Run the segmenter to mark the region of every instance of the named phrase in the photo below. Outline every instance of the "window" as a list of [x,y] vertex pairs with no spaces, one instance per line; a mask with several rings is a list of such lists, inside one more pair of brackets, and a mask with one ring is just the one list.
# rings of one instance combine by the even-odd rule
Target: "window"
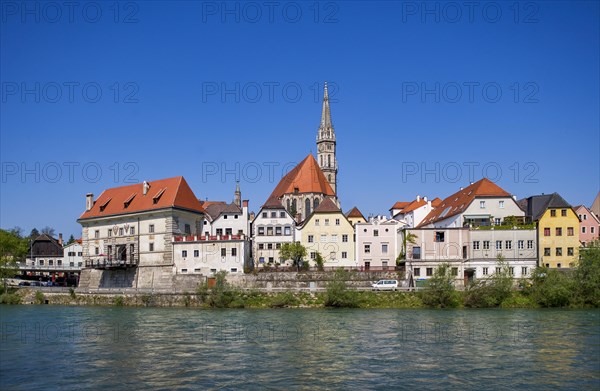
[[557,227],[555,230],[556,236],[562,236],[562,229],[561,227]]
[[567,215],[567,211],[566,209],[562,209],[561,211],[561,215],[562,217],[566,217]]
[[574,228],[572,227],[567,227],[567,236],[574,236]]
[[262,227],[258,227],[258,234],[259,236],[263,236],[264,234],[264,227],[260,226]]
[[495,273],[498,274],[502,273],[501,272],[501,267],[496,267],[495,269]]
[[510,276],[514,276],[514,267],[509,267],[509,274]]
[[280,218],[285,218],[285,213],[286,212],[282,211],[280,213]]
[[83,256],[83,252],[78,252],[78,256]]
[[95,255],[99,255],[99,247],[95,247]]
[[550,212],[551,217],[556,217],[556,210],[552,209]]
[[331,238],[331,242],[337,242],[338,240],[338,235],[336,234],[332,234]]
[[223,230],[222,228],[218,228],[217,230],[216,228],[216,235],[223,235]]
[[274,249],[273,248],[273,244],[272,243],[268,243],[267,245],[267,249],[270,250]]
[[549,248],[544,248],[544,256],[550,256],[551,254],[551,249]]
[[574,254],[574,248],[572,247],[568,247],[567,250],[567,255],[569,256],[573,256]]
[[524,249],[524,240],[518,240],[518,249]]
[[94,234],[94,238],[97,239],[99,239],[100,235],[100,231],[99,230],[95,230]]
[[272,211],[271,214],[271,218],[276,218],[277,216],[276,212],[274,211]]
[[308,235],[308,241],[309,243],[313,243],[314,241],[314,236],[312,235]]
[[237,248],[232,248],[231,251],[231,256],[235,257],[236,255],[237,257]]
[[583,226],[581,228],[581,233],[584,234],[586,233],[586,228],[587,227]]
[[550,228],[546,227],[545,229],[544,227],[544,236],[550,236]]
[[223,219],[227,219],[228,217],[228,215],[223,215]]
[[512,248],[512,241],[510,240],[506,240],[505,243],[505,247],[507,250],[511,250]]
[[109,238],[112,237],[112,229],[108,229],[107,234],[107,235]]
[[349,235],[346,234],[342,235],[342,242],[348,242],[348,236]]
[[187,273],[188,270],[185,268],[180,270],[182,271],[180,272],[184,273]]
[[421,248],[419,247],[413,247],[412,250],[413,255],[413,259],[421,259]]
[[388,244],[382,244],[382,252],[383,254],[387,254],[388,252]]
[[485,201],[480,201],[480,209],[485,209]]
[[40,261],[39,259],[39,264],[42,265],[44,265],[44,261],[42,258]]
[[327,226],[329,226],[329,219],[325,219],[324,221],[324,225]]
[[234,219],[238,219],[238,215],[236,213],[234,216]]
[[501,218],[495,218],[494,221],[494,225],[498,226],[501,225]]
[[435,233],[435,242],[444,242],[444,237],[445,233],[439,231]]
[[488,267],[483,267],[482,270],[482,275],[488,275]]
[[232,273],[237,273],[238,271],[238,269],[236,268],[231,268],[230,271]]
[[555,254],[557,255],[555,256],[562,256],[562,249],[561,247],[557,247],[556,250]]
[[199,257],[199,250],[194,250],[194,254],[193,252],[194,257]]
[[119,228],[119,236],[123,236],[124,234],[124,230],[123,228]]
[[69,265],[70,267],[74,267],[74,262],[70,262]]
[[282,227],[279,227],[279,226],[275,228],[275,233],[277,236],[281,236],[282,234]]
[[316,252],[311,252],[310,254],[310,258],[312,259],[316,259]]
[[489,250],[490,248],[490,241],[486,241],[488,240],[484,241],[483,242],[483,249],[485,250]]
[[320,237],[320,242],[322,243],[326,243],[327,241],[327,235],[325,234],[321,234]]
[[277,250],[281,249],[281,243],[276,243],[275,247]]
[[533,247],[534,241],[532,240],[528,240],[527,243],[527,249],[533,249]]
[[265,249],[264,248],[264,244],[263,243],[259,243],[258,245],[258,249],[261,250]]
[[521,274],[522,276],[526,276],[528,273],[528,268],[524,266],[522,267],[521,268]]
[[338,226],[340,225],[340,219],[336,219],[335,221],[335,225]]
[[364,247],[364,253],[369,254],[370,252],[370,244],[365,244]]
[[418,276],[416,277],[420,276],[420,268],[415,268],[414,271],[414,276]]
[[561,263],[558,263],[557,266],[557,268],[561,268]]
[[315,226],[319,226],[320,224],[320,220],[319,219],[315,219]]
[[288,236],[291,235],[291,228],[289,226],[285,226],[287,227],[284,227],[284,235]]
[[502,248],[502,242],[501,240],[497,240],[496,243],[496,250],[501,250]]
[[272,264],[274,261],[274,257],[269,257],[268,259],[268,263]]
[[433,274],[433,268],[429,267],[427,268],[426,269],[426,276],[432,276]]
[[224,257],[226,256],[226,248],[221,248],[221,256]]
[[473,244],[473,249],[475,250],[479,250],[480,248],[480,242],[478,241],[474,241]]
[[263,212],[262,214],[262,218],[267,218],[268,216],[267,212]]
[[155,243],[151,242],[149,244],[149,251],[152,252],[154,251],[154,244]]
[[378,230],[374,230],[373,233],[373,234],[376,238],[378,235]]
[[135,235],[135,227],[130,227],[130,233],[131,235]]
[[595,233],[595,228],[596,227],[592,226],[590,228],[590,233],[593,234]]
[[182,257],[185,258],[187,257],[187,252],[186,250],[182,250]]
[[347,252],[343,251],[341,256],[343,260],[344,259],[347,259]]
[[458,276],[458,268],[456,267],[452,267],[451,271],[451,275],[454,276]]
[[190,224],[185,224],[184,226],[184,230],[185,234],[190,235],[191,233],[191,228]]
[[155,231],[155,229],[154,224],[150,224],[149,227],[149,233],[154,233]]
[[500,209],[504,208],[504,202],[505,201],[501,200],[499,202],[499,208],[502,208]]
[[51,266],[52,266],[54,262],[53,261],[51,258],[49,261],[48,259],[48,265]]
[[587,220],[587,215],[583,215],[583,220]]

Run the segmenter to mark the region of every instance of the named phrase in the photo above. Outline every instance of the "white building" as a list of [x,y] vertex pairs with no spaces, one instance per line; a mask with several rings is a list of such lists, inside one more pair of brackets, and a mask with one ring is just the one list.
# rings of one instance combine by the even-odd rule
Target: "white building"
[[354,227],[356,238],[356,255],[358,265],[365,270],[394,270],[396,266],[396,259],[400,252],[402,242],[400,232],[402,225],[399,221],[387,218],[383,216],[371,217],[367,223],[356,223]]
[[218,271],[226,271],[231,274],[240,274],[247,270],[251,270],[253,266],[250,256],[250,239],[243,235],[230,235],[213,237],[209,236],[192,236],[174,237],[173,248],[173,256],[175,267],[175,274],[201,274],[206,276],[213,275]]
[[429,201],[427,197],[416,196],[416,199],[410,202],[398,202],[390,209],[393,219],[404,222],[406,226],[412,228],[418,226],[433,209],[440,204],[442,200],[438,198]]
[[248,200],[241,200],[241,192],[238,184],[237,184],[233,203],[227,203],[223,201],[200,201],[205,213],[205,218],[202,231],[204,236],[217,235],[244,235],[249,236],[250,228],[249,212],[248,209],[249,204]]
[[296,222],[282,204],[277,198],[270,198],[263,206],[255,218],[252,225],[253,235],[253,256],[255,265],[261,267],[267,264],[272,265],[277,263],[281,264],[285,264],[285,260],[281,259],[279,254],[279,250],[282,244],[296,241]]

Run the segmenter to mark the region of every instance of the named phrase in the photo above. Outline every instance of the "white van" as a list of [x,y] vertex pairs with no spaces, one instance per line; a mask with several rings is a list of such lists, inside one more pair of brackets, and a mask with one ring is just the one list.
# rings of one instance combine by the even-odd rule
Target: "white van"
[[398,281],[396,280],[380,280],[372,284],[372,289],[375,290],[397,290],[398,286]]

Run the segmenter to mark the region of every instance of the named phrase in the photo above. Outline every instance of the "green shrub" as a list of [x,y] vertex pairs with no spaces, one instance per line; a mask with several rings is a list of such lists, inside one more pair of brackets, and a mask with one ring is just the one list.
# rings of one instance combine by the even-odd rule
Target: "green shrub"
[[460,306],[461,300],[460,295],[456,290],[454,286],[454,278],[451,274],[450,266],[446,263],[442,263],[435,271],[433,276],[427,280],[425,288],[420,292],[421,300],[426,306],[438,308],[452,308]]
[[288,291],[280,294],[275,295],[272,299],[271,303],[268,305],[272,308],[280,308],[296,306],[298,305],[298,300],[294,293]]
[[537,268],[533,275],[533,282],[531,286],[526,292],[536,302],[543,307],[565,307],[570,305],[575,300],[575,282],[570,273],[553,269],[541,268]]
[[0,304],[10,304],[12,305],[21,304],[22,297],[16,292],[11,293],[7,292],[0,294]]
[[324,300],[324,304],[326,307],[347,308],[356,308],[360,306],[360,299],[358,292],[349,290],[346,283],[350,278],[350,273],[342,269],[335,271],[333,278],[327,285]]
[[36,291],[35,296],[35,300],[37,304],[44,304],[45,300],[45,298],[44,294],[40,291]]
[[509,272],[508,265],[500,255],[496,266],[501,270],[488,278],[475,281],[468,287],[465,293],[465,305],[469,307],[482,308],[498,307],[505,300],[511,296],[513,288],[513,279]]
[[124,304],[124,298],[122,296],[118,296],[113,299],[113,304],[116,306],[123,306]]
[[76,294],[74,288],[72,287],[69,288],[69,293],[71,297],[71,298],[75,299],[76,298]]

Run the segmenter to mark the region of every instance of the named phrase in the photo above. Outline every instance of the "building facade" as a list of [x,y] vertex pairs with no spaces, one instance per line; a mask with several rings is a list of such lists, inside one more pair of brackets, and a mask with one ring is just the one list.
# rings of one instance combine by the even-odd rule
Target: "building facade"
[[279,251],[283,243],[290,243],[296,241],[296,222],[279,200],[275,198],[270,198],[262,207],[256,216],[252,224],[253,244],[253,257],[255,266],[260,267],[277,264],[284,265],[288,265],[292,263],[281,258]]
[[383,216],[378,216],[370,219],[369,222],[355,224],[356,246],[357,262],[360,268],[366,270],[394,270],[396,266],[396,259],[400,252],[401,242],[400,229],[402,225],[399,221],[387,219]]
[[580,220],[579,229],[578,227],[579,235],[579,239],[581,246],[585,247],[587,245],[600,237],[600,221],[596,215],[590,211],[586,206],[581,205],[574,208],[575,212]]
[[173,254],[175,274],[200,274],[206,276],[211,276],[220,271],[225,271],[231,274],[240,274],[252,270],[253,265],[250,256],[250,242],[249,238],[243,235],[207,236],[178,236],[174,237],[173,248]]

